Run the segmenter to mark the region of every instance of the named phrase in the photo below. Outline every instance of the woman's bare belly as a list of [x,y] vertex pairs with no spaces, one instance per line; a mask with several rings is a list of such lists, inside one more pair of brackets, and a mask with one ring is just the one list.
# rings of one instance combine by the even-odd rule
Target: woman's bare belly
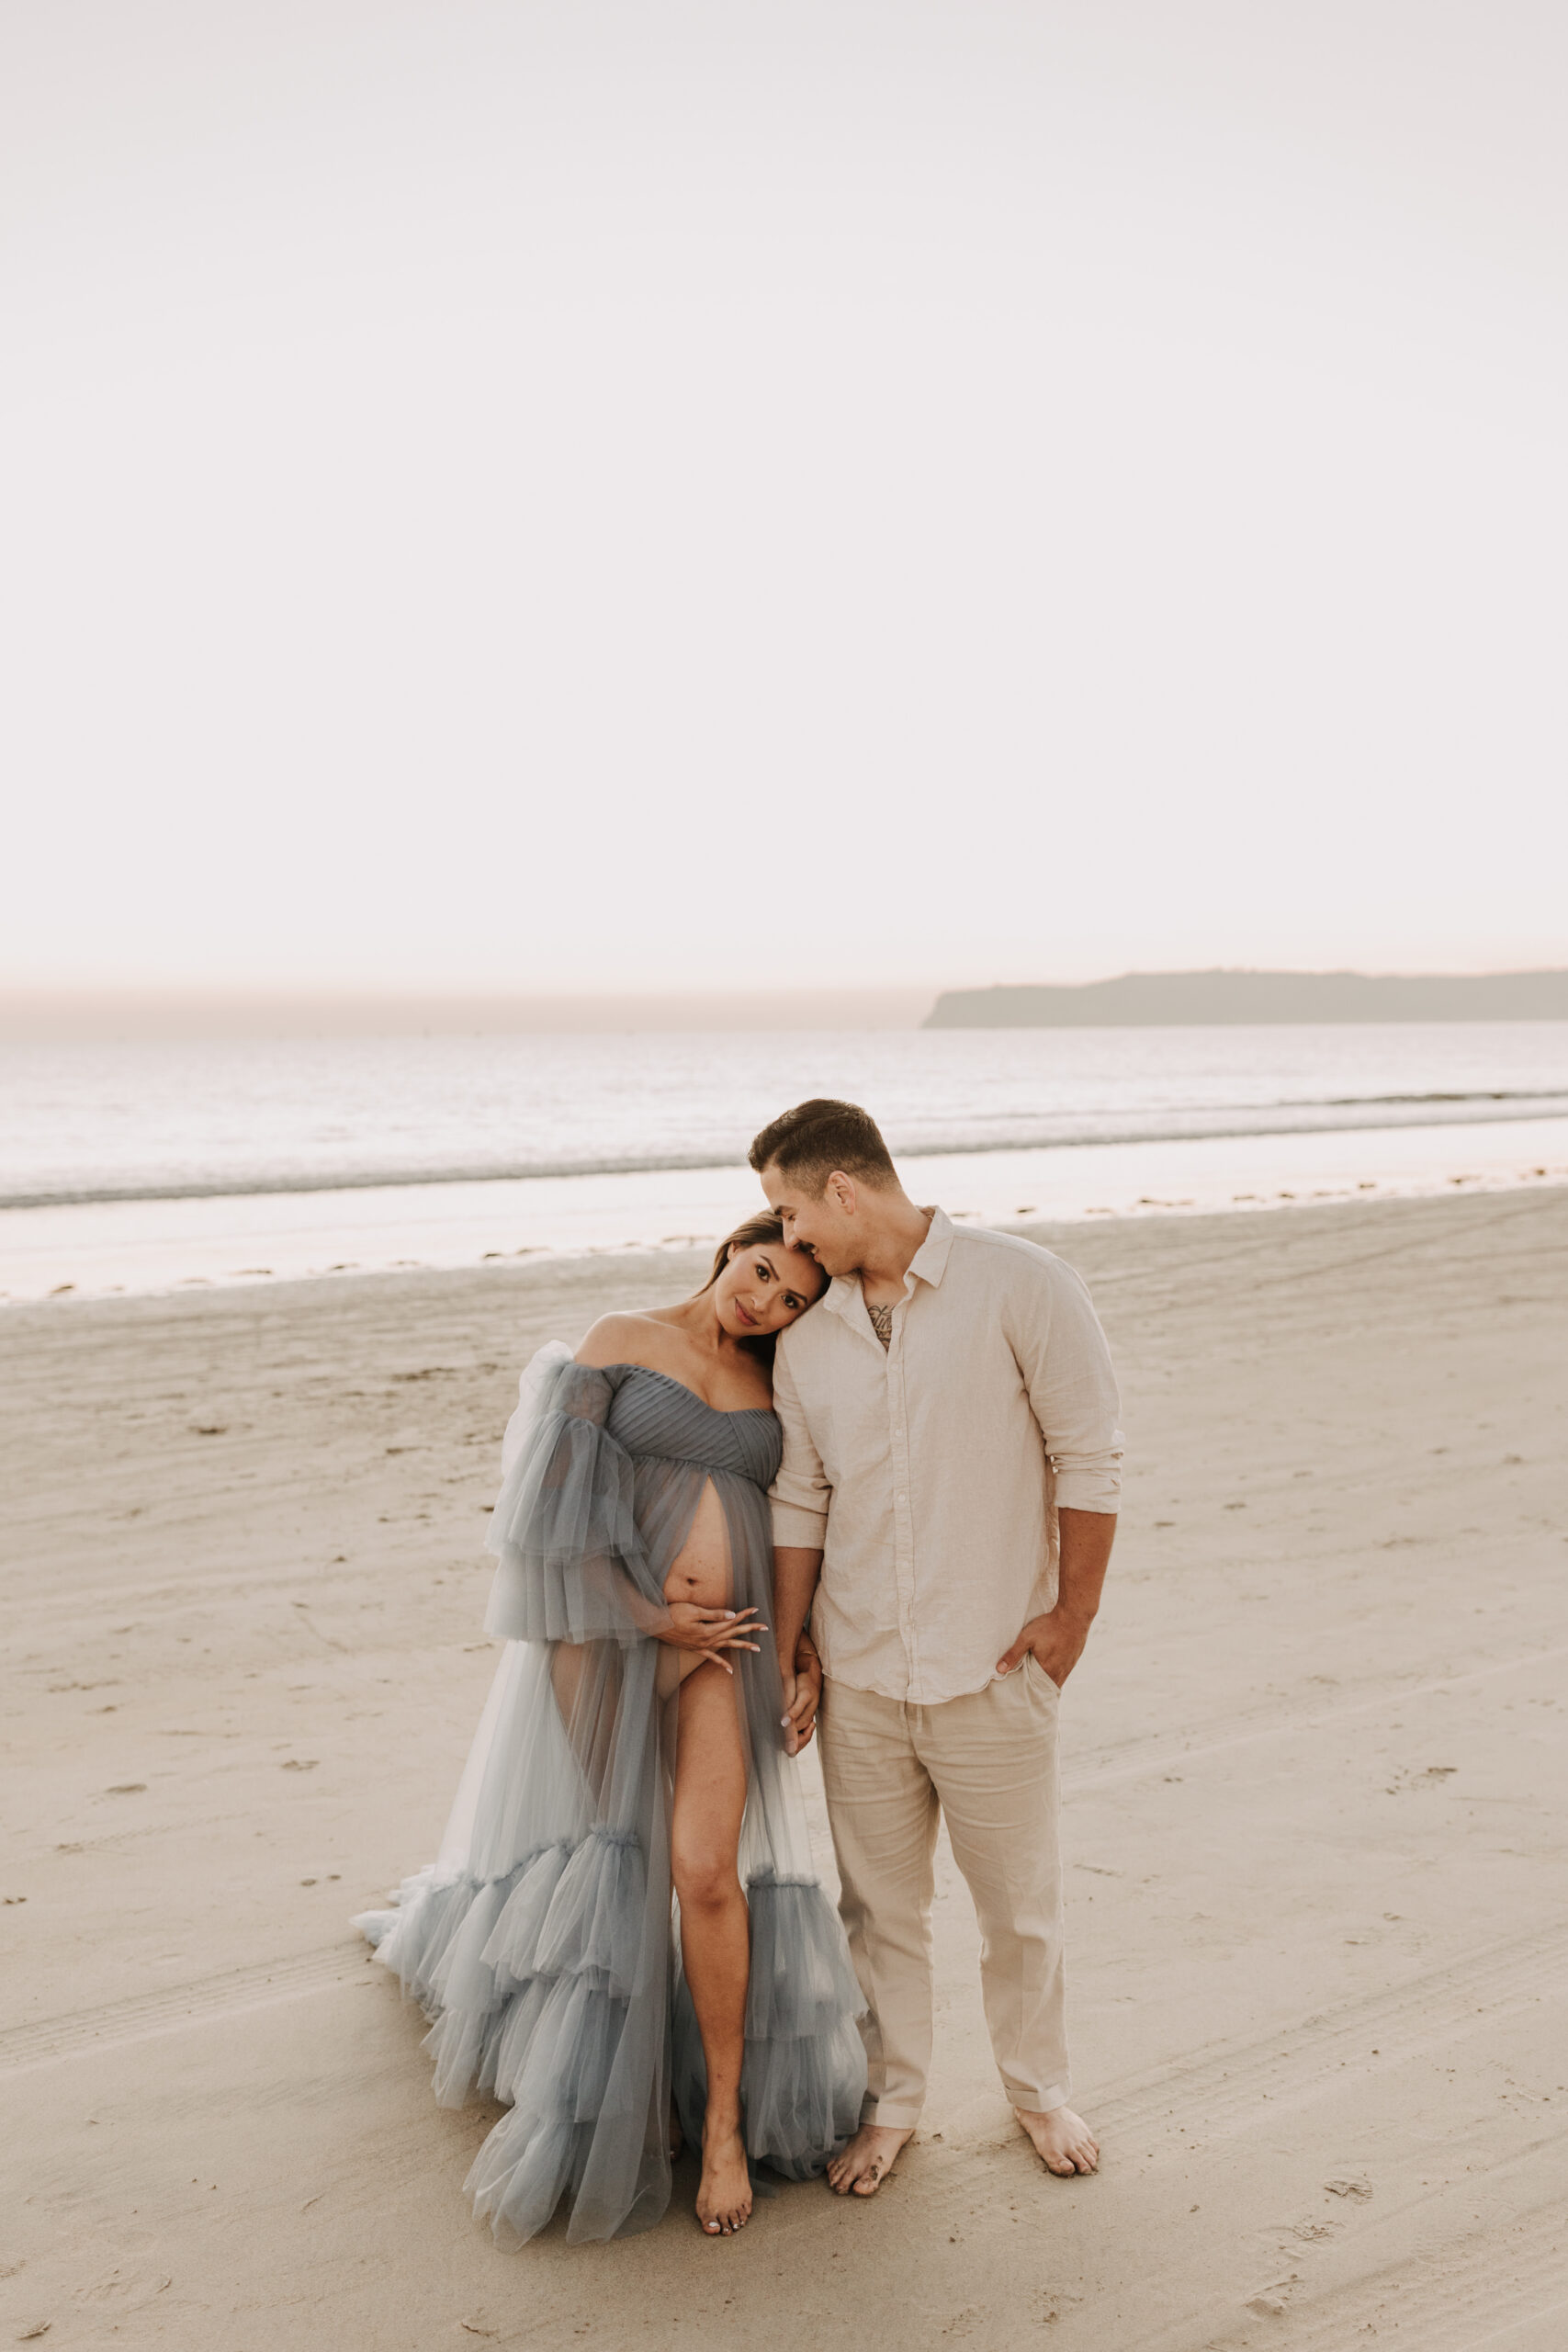
[[[664,1596],[671,1602],[688,1602],[699,1607],[719,1609],[732,1606],[730,1555],[728,1524],[713,1480],[706,1480],[685,1544],[672,1563],[663,1584]],[[668,1680],[670,1666],[677,1665],[676,1679],[681,1679],[705,1662],[696,1653],[667,1651],[660,1662],[660,1686]]]
[[712,1478],[706,1481],[685,1543],[668,1572],[663,1588],[666,1600],[708,1608],[730,1607],[730,1559],[728,1523]]

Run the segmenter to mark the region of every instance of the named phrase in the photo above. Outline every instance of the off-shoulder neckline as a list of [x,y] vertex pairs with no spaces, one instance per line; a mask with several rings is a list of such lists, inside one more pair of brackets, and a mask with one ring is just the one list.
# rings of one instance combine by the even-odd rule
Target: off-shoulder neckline
[[615,1370],[645,1373],[678,1388],[702,1405],[709,1411],[726,1418],[737,1418],[759,1414],[776,1419],[773,1407],[726,1408],[715,1407],[687,1384],[656,1367],[628,1362],[596,1367],[587,1367],[607,1372]]

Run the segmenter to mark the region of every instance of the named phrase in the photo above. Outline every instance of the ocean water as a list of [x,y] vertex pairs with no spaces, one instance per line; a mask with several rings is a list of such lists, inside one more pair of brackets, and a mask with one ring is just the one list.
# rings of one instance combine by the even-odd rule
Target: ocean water
[[844,1094],[869,1105],[925,1197],[985,1220],[1257,1206],[1393,1188],[1551,1181],[1568,1175],[1568,1023],[837,1034],[423,1037],[0,1046],[0,1297],[175,1285],[407,1264],[450,1264],[513,1252],[683,1245],[715,1237],[757,1200],[743,1158],[751,1134],[779,1109],[811,1093]]
[[752,1133],[781,1108],[811,1094],[844,1095],[872,1107],[896,1153],[924,1155],[1568,1114],[1568,1022],[996,1032],[433,1037],[0,1046],[0,1206],[716,1167],[742,1162]]

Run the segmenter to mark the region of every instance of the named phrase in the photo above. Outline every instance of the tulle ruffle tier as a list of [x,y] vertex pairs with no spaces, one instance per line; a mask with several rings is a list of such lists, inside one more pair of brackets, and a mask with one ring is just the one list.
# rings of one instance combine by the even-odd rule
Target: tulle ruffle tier
[[[619,2058],[635,1995],[648,1996],[647,1870],[636,1840],[595,1830],[575,1845],[558,1839],[495,1880],[440,1879],[433,1868],[404,1882],[385,1911],[364,1914],[355,1923],[433,2023],[427,2039],[438,2103],[457,2108],[476,2090],[511,2107],[482,2147],[465,2186],[502,2237],[523,2240],[543,2227],[564,2196],[578,2199],[595,2131],[615,2114],[625,2129],[658,2123]],[[751,1951],[741,2098],[748,2157],[790,2180],[812,2177],[857,2127],[866,2075],[857,2018],[864,2007],[835,1913],[816,1882],[760,1876],[747,1885]],[[706,2088],[701,2041],[688,1993],[678,1973],[673,1990],[670,2089],[684,2139],[700,2147]],[[639,2222],[628,2215],[620,2231],[651,2225],[664,2208],[659,2199]]]

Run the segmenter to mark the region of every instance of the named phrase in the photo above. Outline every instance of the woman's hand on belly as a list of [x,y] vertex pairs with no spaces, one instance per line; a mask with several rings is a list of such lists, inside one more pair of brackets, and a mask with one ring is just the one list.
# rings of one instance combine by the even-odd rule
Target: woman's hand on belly
[[675,1649],[695,1653],[722,1666],[727,1672],[734,1673],[725,1651],[758,1651],[760,1645],[756,1637],[770,1629],[756,1622],[758,1613],[753,1608],[740,1612],[700,1605],[689,1600],[671,1600],[668,1605],[669,1625],[657,1638]]

